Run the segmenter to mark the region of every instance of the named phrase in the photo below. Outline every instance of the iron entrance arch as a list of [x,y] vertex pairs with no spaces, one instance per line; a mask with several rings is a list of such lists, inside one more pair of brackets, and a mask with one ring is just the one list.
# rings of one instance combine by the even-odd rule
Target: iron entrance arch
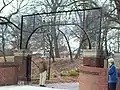
[[[95,21],[100,23],[97,25],[98,29],[97,33],[98,33],[97,37],[98,41],[98,49],[100,49],[101,43],[101,29],[102,13],[102,8],[100,7],[97,8],[85,9],[74,10],[64,11],[53,12],[47,13],[41,13],[26,15],[22,15],[21,20],[21,26],[20,41],[20,49],[27,49],[29,41],[32,36],[37,30],[46,26],[56,26],[60,25],[58,26],[69,25],[74,25],[80,28],[81,28],[81,29],[85,34],[87,38],[89,44],[89,48],[90,50],[92,46],[91,45],[90,37],[89,36],[87,32],[86,31],[85,24],[84,26],[86,17],[85,12],[88,13],[90,13],[85,11],[91,11],[89,12],[93,11],[97,12],[96,14],[98,19],[99,17],[99,20]],[[60,16],[61,15],[65,16],[63,17],[66,18],[64,17],[68,18],[70,16],[66,16],[69,14],[74,16],[69,18],[71,19],[67,19],[68,21],[64,20],[62,21],[58,20],[58,22],[56,19],[56,23],[55,21],[53,25],[51,22],[50,20],[50,22],[42,19],[44,18],[42,17],[47,17],[48,19],[46,20],[49,20],[49,17],[51,21],[52,19],[50,18],[54,18],[54,15]],[[25,42],[25,46],[23,46],[23,32],[27,30],[28,29],[30,29],[29,33],[30,31],[30,33],[27,38],[27,41]],[[83,14],[81,18],[82,18],[83,22],[82,24],[80,20],[77,21],[78,20],[74,18],[76,18],[75,16],[77,13],[77,19],[78,17],[78,13],[81,12]],[[23,25],[25,24],[28,24],[29,20],[28,23],[26,19],[31,20],[33,17],[33,21],[30,23],[34,23],[30,26],[32,26],[32,31],[29,24],[28,26],[27,27]],[[74,21],[71,23],[72,22],[67,22],[70,20],[77,20],[75,21]],[[36,18],[41,19],[38,21],[36,21]],[[96,19],[94,16],[93,22],[94,20],[95,19]],[[39,18],[37,17],[38,15],[39,17]],[[92,28],[94,27],[92,26],[91,26]],[[28,74],[29,74],[29,72],[27,72]],[[60,32],[62,33],[61,30]],[[37,27],[36,25],[37,23]],[[30,75],[28,75],[26,75],[28,76]]]
[[[39,16],[46,15],[46,17],[50,15],[54,16],[53,15],[53,14],[57,14],[68,13],[76,12],[85,11],[90,11],[97,10],[101,13],[98,14],[99,20],[100,21],[99,24],[99,34],[97,40],[98,38],[98,49],[100,49],[101,41],[100,43],[101,39],[101,28],[102,14],[102,8],[101,7],[97,7],[97,8],[83,9],[74,10],[64,11],[53,12],[45,13],[41,13],[26,15],[22,15],[21,18],[21,26],[20,41],[20,49],[27,49],[28,44],[31,37],[39,28],[47,26],[51,26],[62,25],[74,25],[81,26],[79,24],[81,23],[62,23],[64,24],[60,23],[62,24],[58,23],[53,25],[54,24],[48,25],[41,25],[35,28],[34,24],[33,26],[34,28],[33,29],[30,33],[30,35],[29,35],[25,44],[25,46],[24,48],[22,44],[24,43],[23,42],[23,35],[24,29],[23,31],[24,26],[23,28],[24,24],[24,19],[27,17],[32,17],[33,16],[35,20],[35,16]],[[89,49],[91,49],[91,45],[89,36],[85,30],[84,25],[84,17],[83,19],[83,26],[81,30],[83,30],[83,31],[87,37],[89,45]],[[35,24],[35,21],[32,22]],[[39,22],[42,23],[42,22],[43,21]]]

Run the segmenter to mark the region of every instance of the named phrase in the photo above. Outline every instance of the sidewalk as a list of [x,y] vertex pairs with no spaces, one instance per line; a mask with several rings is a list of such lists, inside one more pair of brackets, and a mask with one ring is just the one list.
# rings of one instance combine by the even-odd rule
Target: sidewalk
[[45,86],[52,88],[62,89],[75,90],[79,90],[79,83],[57,83],[53,84],[48,84]]

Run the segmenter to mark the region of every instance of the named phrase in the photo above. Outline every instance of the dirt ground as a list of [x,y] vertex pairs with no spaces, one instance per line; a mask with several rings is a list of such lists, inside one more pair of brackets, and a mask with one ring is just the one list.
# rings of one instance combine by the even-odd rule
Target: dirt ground
[[[75,62],[71,62],[70,59],[66,58],[56,58],[54,63],[51,63],[50,76],[50,80],[46,80],[47,83],[51,83],[64,82],[77,82],[78,78],[78,74],[77,76],[65,76],[64,73],[65,75],[68,71],[73,70],[79,69],[79,65],[81,64],[81,60],[80,59],[76,60],[73,61]],[[38,66],[39,68],[41,58],[34,58],[36,57],[32,58],[32,60],[33,62],[34,60],[34,64],[32,61],[32,65],[31,67],[32,69],[32,82],[34,83],[38,83],[39,79],[39,70]],[[7,62],[14,62],[14,56],[6,56]],[[4,58],[2,57],[0,57],[0,62],[4,62]],[[48,64],[49,60],[47,59],[46,58],[46,62],[49,68],[49,62]]]
[[[69,59],[65,58],[67,59],[60,58],[62,59],[55,59],[55,62],[51,64],[51,70],[50,68],[51,74],[50,72],[51,77],[50,75],[50,80],[46,80],[46,83],[55,83],[62,82],[60,83],[69,82],[78,82],[78,79],[79,75],[72,75],[74,76],[70,75],[71,76],[67,75],[64,75],[69,71],[74,70],[78,70],[81,63],[81,60],[80,59],[76,60],[73,61],[75,62],[71,62]],[[34,59],[32,60],[36,63],[34,64],[35,63],[32,63],[32,79],[33,83],[38,83],[39,79],[39,69],[35,64],[36,64],[39,66],[40,64],[40,60],[42,59],[39,58]],[[47,61],[47,64],[49,67],[48,60],[45,60]]]

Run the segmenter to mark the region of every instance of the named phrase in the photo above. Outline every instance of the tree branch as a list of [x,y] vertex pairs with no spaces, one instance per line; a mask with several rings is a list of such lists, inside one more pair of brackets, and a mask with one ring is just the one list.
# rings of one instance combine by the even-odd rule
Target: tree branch
[[8,19],[6,17],[0,16],[0,18],[4,19],[9,23],[16,27],[17,29],[21,30],[21,28],[20,28]]
[[51,9],[52,7],[49,2],[50,1],[46,0],[47,1],[47,5],[50,6]]
[[110,21],[113,21],[119,24],[120,24],[120,22],[117,18],[113,17],[108,14],[105,14],[106,17],[110,18]]
[[14,1],[15,0],[11,0],[9,3],[5,4],[4,0],[3,1],[4,6],[0,9],[0,13],[1,13],[3,9]]
[[[20,10],[21,9],[27,5],[29,3],[27,2],[23,7],[22,4],[24,0],[23,0],[18,4],[20,5],[17,5],[16,11],[12,13],[8,16],[9,21],[11,17],[19,12]],[[14,6],[11,7],[16,8]],[[17,3],[18,3],[18,2],[17,1]],[[21,8],[21,6],[22,6],[22,7]]]
[[78,2],[79,1],[74,1],[66,5],[62,5],[59,7],[67,7]]
[[5,5],[6,5],[4,0],[2,0],[5,7]]
[[60,6],[63,0],[60,0],[60,3],[59,1],[57,2],[58,6]]

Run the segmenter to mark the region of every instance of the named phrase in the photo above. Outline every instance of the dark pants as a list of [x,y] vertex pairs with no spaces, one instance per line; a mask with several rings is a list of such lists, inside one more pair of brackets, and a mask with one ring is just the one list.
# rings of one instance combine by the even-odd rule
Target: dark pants
[[109,83],[108,86],[108,90],[116,90],[116,83]]

